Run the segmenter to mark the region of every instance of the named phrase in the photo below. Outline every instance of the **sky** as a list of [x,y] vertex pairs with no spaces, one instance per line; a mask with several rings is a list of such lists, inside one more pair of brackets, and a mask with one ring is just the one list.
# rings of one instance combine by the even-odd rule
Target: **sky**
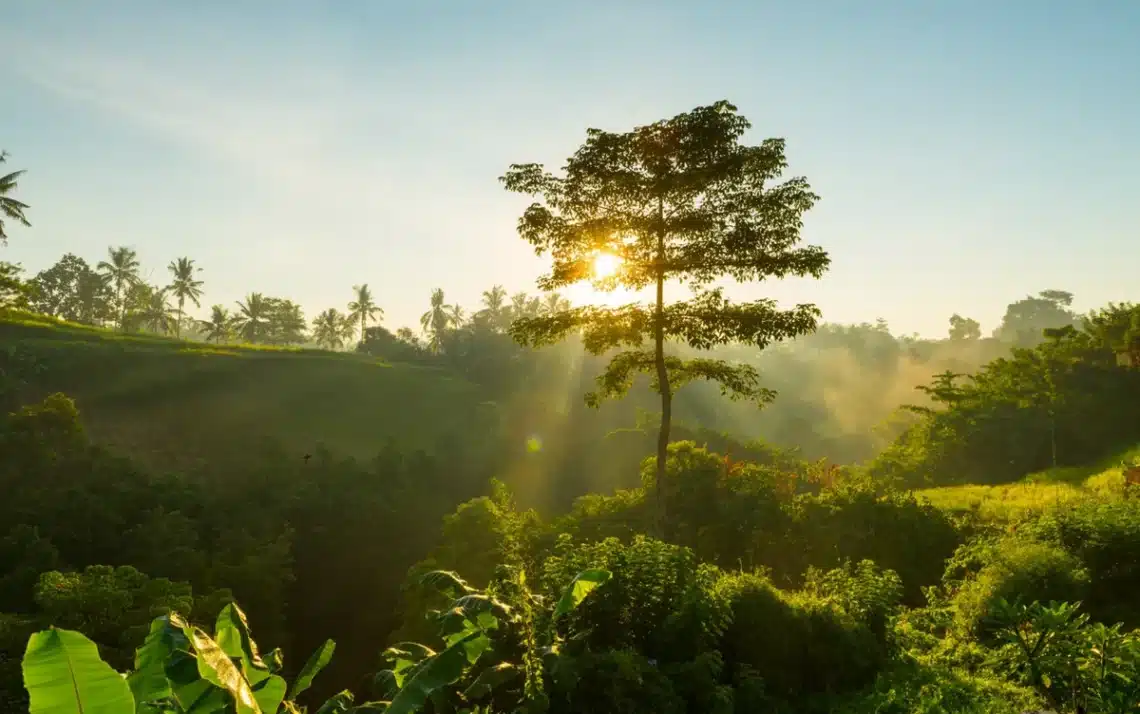
[[390,328],[417,324],[433,287],[470,308],[492,284],[530,291],[546,264],[514,231],[527,198],[507,193],[497,180],[510,164],[537,161],[556,169],[580,144],[588,127],[623,131],[725,98],[755,125],[745,140],[786,137],[790,175],[805,175],[822,199],[806,218],[804,241],[829,250],[833,266],[823,279],[765,282],[731,288],[731,297],[817,303],[828,322],[887,321],[896,334],[944,335],[951,313],[970,315],[992,330],[1009,302],[1044,289],[1070,290],[1080,310],[1140,297],[1140,3],[1136,0],[893,0],[540,2],[432,0],[245,1],[0,0],[0,147],[12,154],[6,169],[26,169],[17,197],[29,204],[30,230],[12,226],[0,257],[36,273],[69,251],[97,263],[111,244],[135,247],[150,281],[165,283],[167,262],[184,254],[197,260],[207,285],[201,314],[255,291],[294,299],[312,316],[326,307],[345,308],[354,284],[370,283]]

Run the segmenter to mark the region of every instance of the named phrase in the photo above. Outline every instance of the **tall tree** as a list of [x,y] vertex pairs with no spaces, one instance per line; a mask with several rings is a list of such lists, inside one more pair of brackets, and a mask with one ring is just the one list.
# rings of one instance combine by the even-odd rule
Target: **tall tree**
[[368,285],[364,284],[353,286],[354,300],[348,304],[348,317],[354,323],[359,323],[360,329],[360,342],[363,343],[368,322],[378,316],[383,319],[383,311],[375,302]]
[[452,306],[445,303],[445,297],[442,289],[436,287],[431,294],[429,310],[422,315],[420,321],[422,329],[429,339],[428,346],[433,353],[441,350],[446,332],[452,323]]
[[542,299],[541,312],[547,315],[553,315],[568,310],[572,307],[569,301],[556,292],[550,292]]
[[220,343],[229,339],[235,322],[234,317],[221,305],[212,305],[211,310],[211,316],[209,320],[201,321],[200,325],[205,334],[206,341]]
[[1077,316],[1070,308],[1073,301],[1073,294],[1067,291],[1055,290],[1046,290],[1039,293],[1036,297],[1030,296],[1008,305],[1001,323],[994,333],[995,337],[1022,347],[1031,347],[1044,341],[1044,331],[1077,324]]
[[[29,228],[30,224],[23,212],[30,207],[10,196],[18,187],[18,180],[26,171],[19,170],[0,176],[0,245],[7,245],[7,235],[5,231],[5,219],[9,219]],[[0,164],[6,163],[8,157],[8,153],[0,150]]]
[[950,339],[955,341],[976,340],[980,338],[981,334],[980,324],[975,320],[961,316],[956,313],[950,317],[949,321],[950,325],[949,334]]
[[482,302],[483,308],[480,312],[481,316],[492,329],[501,330],[506,329],[509,325],[509,317],[506,304],[507,296],[507,290],[501,285],[496,285],[482,293]]
[[240,337],[247,342],[256,343],[264,341],[268,334],[268,327],[272,306],[269,299],[260,293],[250,293],[244,301],[237,301],[238,311],[234,318],[234,325],[237,329]]
[[109,282],[114,286],[115,294],[115,301],[120,329],[125,329],[125,324],[127,308],[127,290],[138,283],[140,266],[136,251],[125,246],[108,248],[108,254],[109,260],[102,261],[97,265],[97,269],[105,274]]
[[286,345],[303,343],[306,338],[307,323],[303,314],[302,308],[291,300],[279,298],[267,298],[268,308],[266,331],[268,341],[273,344]]
[[178,322],[175,309],[170,305],[168,289],[155,285],[139,282],[134,285],[131,290],[131,316],[133,324],[157,333],[166,334],[172,333]]
[[342,348],[346,339],[351,339],[354,329],[355,319],[351,316],[342,315],[336,308],[329,308],[319,314],[312,322],[312,335],[314,340],[318,345],[332,349]]
[[168,270],[172,276],[172,281],[168,287],[169,292],[177,301],[178,318],[175,330],[176,337],[181,335],[181,325],[185,317],[184,306],[187,300],[193,302],[196,307],[200,307],[200,300],[204,283],[195,276],[202,271],[196,267],[193,259],[182,257],[168,264]]
[[[584,143],[567,161],[560,177],[535,164],[513,164],[501,180],[510,191],[541,197],[519,218],[518,231],[541,254],[551,254],[552,271],[537,282],[546,291],[593,278],[598,287],[655,288],[655,300],[649,305],[635,303],[615,308],[584,306],[545,316],[523,318],[512,324],[512,333],[521,343],[537,346],[558,341],[573,331],[582,331],[584,346],[595,355],[623,346],[598,378],[598,390],[586,396],[589,404],[627,393],[635,373],[646,372],[661,399],[661,419],[657,443],[655,488],[660,529],[669,528],[662,499],[674,390],[695,379],[716,380],[726,395],[765,403],[774,396],[751,366],[702,357],[686,359],[667,353],[667,341],[675,340],[701,350],[733,342],[746,342],[762,348],[771,342],[810,332],[817,324],[819,309],[807,304],[781,311],[773,299],[733,304],[711,283],[727,276],[741,283],[791,275],[821,277],[831,260],[819,246],[799,247],[803,215],[818,199],[803,177],[777,183],[787,166],[783,139],[767,139],[758,146],[745,146],[740,140],[750,124],[729,102],[723,101],[621,134],[590,128]],[[688,285],[694,294],[691,300],[667,303],[664,288],[671,279]]]

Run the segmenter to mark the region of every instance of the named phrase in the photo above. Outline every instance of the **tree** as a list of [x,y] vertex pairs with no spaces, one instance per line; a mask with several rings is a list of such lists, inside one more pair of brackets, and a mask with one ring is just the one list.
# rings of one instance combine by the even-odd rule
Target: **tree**
[[[17,189],[19,177],[24,174],[25,170],[19,170],[0,177],[0,245],[7,245],[7,235],[5,231],[5,218],[16,222],[26,227],[30,227],[30,223],[27,219],[24,212],[30,206],[13,198],[9,195]],[[0,164],[6,163],[8,157],[8,153],[0,150]]]
[[429,310],[422,315],[420,321],[422,329],[429,338],[428,347],[433,352],[438,352],[442,349],[443,339],[447,330],[452,324],[452,306],[445,303],[445,297],[442,289],[436,287],[431,294]]
[[4,262],[0,262],[0,308],[26,308],[30,299],[34,294],[32,283],[22,280],[20,276],[23,270],[21,265]]
[[262,293],[252,293],[246,296],[245,302],[237,301],[238,311],[234,318],[234,325],[242,339],[251,343],[261,342],[267,337],[268,325],[271,309],[271,305]]
[[139,282],[139,276],[140,264],[138,260],[136,251],[125,246],[108,248],[109,260],[100,262],[96,268],[105,274],[109,282],[115,287],[115,305],[117,310],[120,329],[125,329],[125,324],[127,304],[126,297],[127,290]]
[[207,342],[220,343],[229,339],[235,319],[222,305],[212,305],[211,310],[211,316],[209,320],[200,322],[201,327],[206,333],[205,337]]
[[313,329],[312,334],[314,341],[319,345],[332,349],[342,348],[346,339],[350,339],[353,333],[354,321],[352,317],[344,315],[334,308],[329,308],[318,315],[312,322]]
[[132,323],[157,333],[168,334],[173,331],[178,322],[175,310],[169,303],[169,294],[167,289],[140,282],[133,285],[129,293],[130,297]]
[[360,343],[364,342],[367,323],[378,315],[383,319],[383,310],[375,303],[368,285],[364,284],[352,287],[356,297],[348,306],[349,311],[348,318],[353,323],[359,322],[360,327]]
[[1025,347],[1031,347],[1043,341],[1045,330],[1073,325],[1077,323],[1077,316],[1069,309],[1073,301],[1073,294],[1065,291],[1055,290],[1046,290],[1039,293],[1037,297],[1030,296],[1008,305],[1000,325],[995,331],[994,336],[1006,342]]
[[96,324],[106,319],[113,319],[115,312],[114,297],[108,284],[108,276],[93,271],[84,259],[68,252],[49,268],[39,272],[31,281],[34,288],[30,306],[37,312],[62,318],[66,320]]
[[[813,331],[820,313],[813,304],[782,311],[771,299],[733,304],[708,284],[727,276],[740,283],[794,275],[820,278],[831,261],[819,246],[798,247],[803,215],[818,199],[803,177],[776,183],[786,167],[784,139],[767,139],[758,146],[744,146],[740,139],[751,124],[724,100],[622,134],[590,128],[584,144],[568,159],[562,177],[549,173],[539,164],[513,164],[501,180],[508,190],[543,198],[526,209],[518,224],[519,234],[541,254],[550,253],[553,269],[537,283],[545,291],[592,279],[598,287],[656,288],[654,303],[608,308],[587,306],[516,320],[511,332],[521,343],[535,346],[554,343],[573,331],[582,331],[585,348],[596,355],[621,347],[598,378],[598,390],[586,396],[590,405],[626,393],[636,372],[649,373],[662,407],[656,458],[656,495],[662,527],[667,527],[662,498],[674,390],[696,378],[717,381],[726,395],[766,403],[775,393],[761,386],[754,367],[701,357],[686,359],[667,353],[666,342],[672,339],[702,350],[737,341],[758,346]],[[664,287],[672,279],[690,285],[693,299],[667,304]],[[594,270],[600,258],[608,263],[607,277]]]
[[186,300],[193,302],[196,307],[200,307],[200,300],[202,292],[203,281],[196,279],[196,274],[202,271],[196,267],[193,260],[186,257],[182,257],[170,263],[167,268],[174,278],[167,288],[177,301],[178,320],[175,331],[176,337],[181,335],[181,324],[185,316],[184,307]]
[[975,320],[963,317],[955,313],[949,319],[950,325],[949,336],[951,340],[959,341],[966,340],[975,340],[979,339],[981,335],[980,324]]
[[569,301],[556,292],[550,292],[543,298],[541,311],[547,315],[553,315],[571,309],[571,305]]
[[273,344],[285,345],[301,343],[305,341],[307,323],[303,314],[302,308],[291,300],[278,298],[268,298],[266,301],[268,305],[266,332],[267,341]]
[[495,285],[490,290],[482,292],[482,299],[483,309],[477,313],[492,329],[503,330],[509,327],[508,311],[506,306],[507,292],[503,286]]

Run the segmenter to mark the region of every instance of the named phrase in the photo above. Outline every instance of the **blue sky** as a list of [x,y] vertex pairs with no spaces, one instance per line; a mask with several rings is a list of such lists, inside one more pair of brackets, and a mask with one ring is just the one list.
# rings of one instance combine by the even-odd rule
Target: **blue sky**
[[257,291],[298,300],[309,314],[348,302],[353,283],[370,282],[393,327],[414,323],[437,285],[453,300],[472,306],[491,283],[529,290],[544,264],[513,231],[526,199],[506,193],[496,180],[511,162],[540,161],[556,166],[579,145],[587,126],[621,130],[727,97],[755,124],[751,137],[786,136],[792,173],[806,175],[823,199],[808,216],[804,238],[831,251],[834,267],[823,280],[742,286],[731,295],[818,303],[828,321],[888,320],[895,332],[941,335],[953,311],[976,317],[990,330],[1009,301],[1049,287],[1073,291],[1081,309],[1140,296],[1140,1],[1035,0],[727,2],[474,2],[355,0],[295,2],[10,0],[0,27],[0,145],[12,154],[10,167],[28,169],[18,196],[31,205],[32,229],[14,228],[1,257],[38,271],[69,250],[96,262],[110,244],[135,246],[151,279],[165,281],[165,265],[176,256],[190,255],[205,269],[206,306]]

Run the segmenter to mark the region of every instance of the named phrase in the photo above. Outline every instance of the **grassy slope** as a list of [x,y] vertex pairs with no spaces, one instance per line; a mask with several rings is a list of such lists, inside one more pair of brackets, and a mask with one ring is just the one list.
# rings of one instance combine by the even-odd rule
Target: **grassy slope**
[[435,369],[401,364],[391,365],[357,355],[308,350],[213,346],[143,335],[128,335],[17,313],[0,316],[0,345],[33,355],[42,370],[32,380],[30,398],[61,390],[74,398],[94,439],[146,462],[185,467],[209,460],[220,452],[254,449],[261,436],[281,442],[288,450],[303,453],[322,443],[336,453],[365,458],[375,455],[389,437],[404,446],[430,449],[445,435],[466,432],[473,438],[482,433],[492,416],[474,385]]
[[1013,521],[1055,505],[1062,505],[1088,499],[1108,500],[1121,497],[1124,481],[1120,462],[1140,457],[1140,445],[1131,449],[1104,463],[1082,468],[1064,468],[1032,474],[1015,483],[998,485],[966,485],[926,489],[917,492],[918,497],[928,499],[934,506],[957,512],[976,511],[981,519],[993,522]]

